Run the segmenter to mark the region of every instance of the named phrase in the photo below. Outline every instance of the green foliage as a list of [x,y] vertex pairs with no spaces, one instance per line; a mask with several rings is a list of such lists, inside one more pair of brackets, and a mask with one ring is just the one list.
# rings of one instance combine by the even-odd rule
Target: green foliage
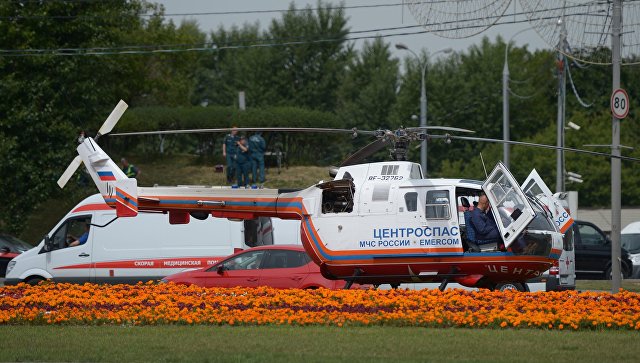
[[398,85],[399,72],[397,59],[392,59],[388,44],[384,43],[381,38],[377,38],[371,43],[365,42],[361,54],[354,58],[349,68],[346,76],[339,89],[337,115],[346,127],[357,127],[363,129],[375,129],[383,127],[392,128],[389,118],[391,110],[396,101],[396,89]]
[[16,232],[22,228],[24,219],[38,204],[57,191],[56,180],[73,157],[74,142],[79,129],[97,128],[120,98],[125,99],[135,106],[136,100],[150,99],[167,104],[188,104],[191,83],[183,76],[189,72],[189,57],[184,57],[175,62],[175,58],[166,55],[150,56],[121,55],[117,56],[59,56],[67,48],[89,48],[121,46],[126,44],[150,42],[172,43],[198,36],[197,28],[185,25],[177,30],[171,23],[163,24],[159,16],[144,18],[139,15],[157,11],[156,6],[142,1],[76,2],[63,1],[38,2],[0,2],[0,16],[15,16],[9,21],[0,21],[0,42],[4,49],[12,49],[23,53],[31,51],[32,56],[16,56],[7,53],[0,58],[0,92],[3,100],[0,104],[0,147],[3,157],[0,163],[2,197],[0,219],[8,231]]
[[[198,104],[204,101],[221,105],[235,105],[239,90],[245,92],[247,106],[252,107],[279,106],[291,106],[330,111],[335,111],[336,93],[343,77],[352,52],[350,48],[345,46],[347,31],[346,25],[347,21],[342,9],[333,7],[320,1],[315,12],[309,7],[299,12],[292,3],[288,12],[283,13],[282,18],[273,20],[267,31],[260,33],[257,24],[245,24],[242,28],[220,29],[210,35],[216,48],[210,57],[202,60],[203,69],[199,70],[197,91],[192,103]],[[264,47],[244,48],[250,44],[263,44]]]

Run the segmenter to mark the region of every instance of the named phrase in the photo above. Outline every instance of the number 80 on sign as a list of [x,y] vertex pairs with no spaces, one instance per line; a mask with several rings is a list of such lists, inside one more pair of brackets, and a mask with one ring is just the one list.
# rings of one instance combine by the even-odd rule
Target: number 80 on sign
[[611,109],[613,116],[619,119],[622,119],[626,117],[629,111],[629,98],[627,92],[623,89],[617,89],[612,93],[611,100]]

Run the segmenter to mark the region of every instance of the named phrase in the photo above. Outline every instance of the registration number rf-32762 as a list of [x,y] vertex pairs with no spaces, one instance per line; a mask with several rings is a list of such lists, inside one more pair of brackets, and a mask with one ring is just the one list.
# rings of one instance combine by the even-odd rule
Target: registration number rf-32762
[[370,181],[395,181],[402,180],[403,178],[403,176],[393,175],[381,175],[379,176],[369,176],[368,179]]

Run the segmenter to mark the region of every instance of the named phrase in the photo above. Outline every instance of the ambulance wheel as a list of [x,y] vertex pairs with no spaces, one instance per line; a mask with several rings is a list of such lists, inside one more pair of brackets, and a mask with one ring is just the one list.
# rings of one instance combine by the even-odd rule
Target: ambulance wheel
[[497,291],[501,291],[514,290],[522,292],[526,290],[525,289],[524,287],[521,283],[509,282],[502,282],[504,283],[499,283],[495,286],[494,290]]
[[37,276],[32,277],[28,278],[25,282],[30,285],[34,286],[39,284],[40,282],[46,280],[41,277]]

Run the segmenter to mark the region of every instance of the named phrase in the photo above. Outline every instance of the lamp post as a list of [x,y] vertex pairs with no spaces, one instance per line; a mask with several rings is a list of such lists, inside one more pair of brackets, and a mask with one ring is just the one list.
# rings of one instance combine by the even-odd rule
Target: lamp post
[[[429,56],[426,54],[424,61],[413,51],[404,44],[402,43],[395,44],[396,49],[409,51],[417,60],[421,68],[421,86],[420,109],[420,128],[426,128],[427,124],[427,100],[425,79]],[[421,156],[420,160],[422,169],[425,177],[427,176],[427,147],[426,142],[423,141],[421,145]],[[437,51],[430,56],[434,56],[439,53],[448,53],[452,52],[452,48],[446,48]]]
[[505,47],[505,51],[503,73],[503,141],[506,141],[503,145],[503,162],[508,169],[510,165],[510,145],[506,142],[510,141],[510,127],[509,94],[509,77],[510,75],[508,65],[508,51],[512,40],[518,35],[534,28],[526,28],[515,33],[507,42]]
[[558,98],[557,123],[557,146],[559,147],[556,152],[556,192],[565,192],[565,166],[564,151],[564,147],[565,131],[565,124],[566,90],[566,75],[567,59],[561,51],[568,50],[567,37],[567,33],[563,18],[560,18],[557,23],[560,34],[559,41],[557,47],[558,51],[557,58]]

